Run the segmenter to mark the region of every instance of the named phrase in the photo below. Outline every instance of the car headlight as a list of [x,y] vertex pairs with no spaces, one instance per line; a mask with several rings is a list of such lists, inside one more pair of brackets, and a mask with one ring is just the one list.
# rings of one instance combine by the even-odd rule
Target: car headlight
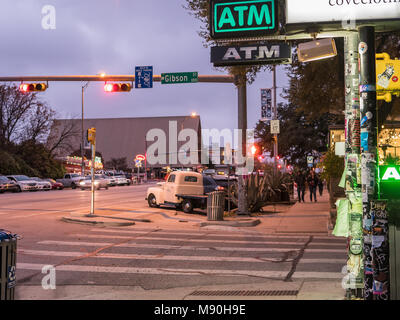
[[85,182],[81,181],[79,184],[83,186],[84,184],[85,186]]
[[97,181],[95,181],[94,184],[97,185],[100,183]]

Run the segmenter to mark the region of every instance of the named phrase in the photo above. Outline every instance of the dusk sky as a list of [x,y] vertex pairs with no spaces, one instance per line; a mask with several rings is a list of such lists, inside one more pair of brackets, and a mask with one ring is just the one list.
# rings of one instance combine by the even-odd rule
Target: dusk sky
[[[210,48],[203,48],[202,38],[196,32],[200,30],[200,22],[192,16],[182,7],[187,3],[183,0],[84,0],[3,0],[0,15],[1,67],[0,72],[2,76],[97,74],[103,72],[110,74],[134,74],[135,66],[153,66],[155,74],[170,72],[187,72],[198,71],[199,75],[224,74],[219,70],[215,69],[210,62]],[[172,116],[189,115],[193,110],[200,115],[203,128],[237,128],[237,92],[233,84],[181,84],[165,85],[155,82],[152,89],[134,89],[129,93],[106,94],[103,90],[104,83],[91,82],[85,92],[85,118],[106,118],[156,116]],[[40,95],[58,114],[59,118],[81,117],[81,87],[84,83],[49,82],[50,88]],[[260,116],[260,89],[272,87],[272,74],[268,72],[261,72],[254,83],[248,87],[248,128],[254,127]],[[46,5],[53,5],[56,10],[56,30],[48,30],[42,29],[42,8]],[[287,82],[283,67],[278,67],[277,87],[287,86]],[[282,89],[278,89],[279,96]]]

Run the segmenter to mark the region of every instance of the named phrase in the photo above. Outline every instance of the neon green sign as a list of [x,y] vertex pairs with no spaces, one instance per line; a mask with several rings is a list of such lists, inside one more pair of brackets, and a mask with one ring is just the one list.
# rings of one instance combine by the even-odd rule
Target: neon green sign
[[244,1],[222,0],[211,0],[211,14],[210,33],[212,38],[226,38],[249,37],[260,36],[275,33],[278,25],[277,20],[277,0],[254,0]]
[[387,167],[381,179],[382,180],[386,181],[391,179],[400,180],[400,175],[397,168],[395,167]]

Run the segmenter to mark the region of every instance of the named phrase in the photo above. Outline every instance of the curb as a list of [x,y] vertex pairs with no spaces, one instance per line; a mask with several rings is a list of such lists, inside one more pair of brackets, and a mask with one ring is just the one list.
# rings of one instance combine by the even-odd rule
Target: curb
[[81,218],[61,217],[61,221],[69,223],[76,223],[89,225],[93,225],[112,226],[130,226],[135,225],[135,222],[123,222],[107,221],[91,220],[94,218],[85,218],[87,219]]
[[255,226],[261,223],[262,222],[258,219],[250,221],[212,221],[202,222],[199,224],[200,226],[201,227],[213,225],[218,225],[236,227],[250,227]]

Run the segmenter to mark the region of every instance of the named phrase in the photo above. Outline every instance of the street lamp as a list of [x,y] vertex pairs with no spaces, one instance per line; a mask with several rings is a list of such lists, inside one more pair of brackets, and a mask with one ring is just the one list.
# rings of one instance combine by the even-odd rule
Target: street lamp
[[81,128],[81,155],[82,159],[81,166],[81,175],[83,176],[85,175],[85,171],[84,152],[84,90],[88,87],[89,83],[88,81],[86,84],[82,86],[82,101]]
[[[184,119],[181,124],[181,131],[183,131],[184,127],[184,122],[189,118],[195,118],[197,115],[198,114],[194,111],[192,111],[190,116],[186,116]],[[183,165],[181,167],[183,170]],[[185,152],[186,154],[186,151]]]

